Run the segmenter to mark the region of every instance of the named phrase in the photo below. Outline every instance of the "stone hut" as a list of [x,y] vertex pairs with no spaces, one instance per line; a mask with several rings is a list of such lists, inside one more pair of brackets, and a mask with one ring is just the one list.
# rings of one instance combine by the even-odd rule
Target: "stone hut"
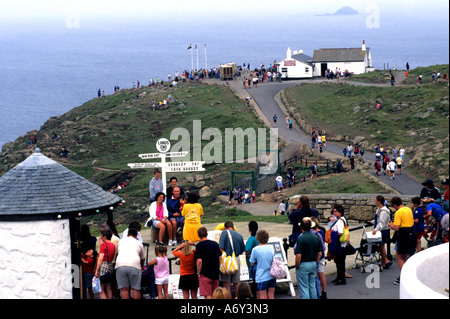
[[120,198],[107,192],[42,154],[37,148],[35,153],[26,160],[2,176],[0,178],[0,299],[76,299],[80,297],[81,277],[81,257],[79,236],[80,230],[80,217],[96,214],[106,214],[118,206],[121,202]]

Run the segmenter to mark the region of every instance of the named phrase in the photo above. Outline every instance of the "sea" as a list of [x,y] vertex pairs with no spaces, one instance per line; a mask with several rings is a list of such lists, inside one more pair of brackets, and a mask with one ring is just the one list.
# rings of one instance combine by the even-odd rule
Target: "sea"
[[[50,117],[59,116],[96,97],[99,89],[111,95],[116,85],[122,88],[131,88],[134,82],[140,81],[141,85],[147,85],[149,80],[158,77],[166,81],[169,73],[174,74],[190,68],[211,68],[230,62],[258,67],[262,64],[268,66],[285,58],[288,47],[294,50],[303,50],[306,55],[313,56],[314,49],[329,48],[361,48],[363,39],[371,50],[375,68],[382,69],[388,66],[403,69],[408,61],[411,68],[449,63],[449,29],[448,12],[444,19],[427,15],[419,19],[397,13],[390,17],[384,15],[374,19],[366,14],[351,16],[318,16],[314,15],[280,16],[252,16],[250,12],[246,17],[232,15],[224,19],[212,17],[190,17],[175,21],[126,21],[114,23],[92,23],[81,21],[73,26],[62,20],[48,24],[43,21],[24,27],[3,25],[0,29],[0,147],[35,129],[39,129]],[[193,50],[187,50],[192,43]]]

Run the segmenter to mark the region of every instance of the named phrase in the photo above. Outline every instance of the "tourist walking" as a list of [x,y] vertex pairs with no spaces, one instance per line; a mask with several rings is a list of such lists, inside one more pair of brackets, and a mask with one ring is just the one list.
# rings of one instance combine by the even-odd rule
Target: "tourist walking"
[[[394,222],[388,224],[391,229],[397,232],[397,250],[396,259],[401,273],[401,271],[408,258],[415,253],[416,242],[416,238],[414,230],[414,222],[413,213],[411,209],[403,205],[401,198],[397,197],[393,197],[391,200],[392,207],[396,210],[394,218]],[[400,276],[393,283],[399,285],[400,281]]]
[[199,286],[198,276],[195,270],[195,255],[192,249],[193,243],[189,241],[183,241],[183,243],[172,252],[174,256],[180,259],[180,274],[179,289],[181,289],[183,293],[183,299],[187,300],[191,298],[192,299],[197,299],[198,290]]
[[238,256],[239,256],[245,252],[245,246],[243,238],[239,233],[234,230],[234,224],[230,221],[226,221],[224,227],[225,228],[220,237],[219,242],[220,249],[228,255],[226,256],[232,256],[233,252],[237,259],[238,267],[239,271],[232,275],[226,275],[220,272],[220,280],[228,291],[229,295],[228,296],[230,300],[232,296],[231,293],[231,284],[233,284],[236,292],[240,282],[240,264]]
[[137,300],[141,299],[141,280],[142,270],[144,267],[145,258],[143,245],[137,238],[138,234],[138,230],[131,228],[129,228],[127,237],[120,240],[118,246],[118,253],[115,266],[118,289],[121,290],[121,299],[131,299],[131,296]]
[[183,239],[195,243],[200,241],[198,234],[198,229],[202,227],[201,222],[201,217],[204,214],[202,204],[198,203],[199,199],[199,194],[192,192],[190,192],[187,197],[187,203],[183,207],[182,211],[182,215],[185,219],[184,223],[183,235]]
[[158,295],[158,299],[163,299],[163,294],[165,299],[170,299],[170,296],[168,292],[169,276],[170,275],[169,268],[169,262],[167,256],[167,248],[164,244],[158,243],[155,248],[155,252],[156,258],[149,262],[147,266],[154,266],[155,282],[157,289]]
[[116,251],[116,247],[111,241],[113,233],[110,229],[105,229],[101,235],[101,243],[100,247],[95,274],[96,277],[100,278],[101,286],[100,299],[112,299],[112,291],[111,284],[114,271],[113,260],[115,256]]
[[344,209],[342,205],[335,205],[332,211],[333,217],[331,217],[331,225],[329,229],[333,230],[332,231],[332,243],[328,247],[329,253],[334,257],[334,261],[336,265],[337,273],[337,278],[332,281],[335,285],[346,285],[346,270],[345,268],[346,256],[344,248],[347,246],[347,243],[341,243],[339,238],[343,235],[345,226],[348,224],[344,216]]
[[200,238],[200,242],[196,245],[195,254],[197,273],[199,276],[199,288],[200,296],[202,296],[206,299],[211,299],[214,291],[219,285],[220,263],[223,256],[218,243],[208,239],[208,233],[205,227],[198,228],[198,237]]
[[256,233],[256,238],[259,244],[258,246],[253,249],[250,259],[251,266],[255,268],[255,280],[257,287],[257,299],[274,299],[275,290],[276,284],[276,279],[270,273],[270,271],[274,257],[273,245],[268,245],[269,235],[265,230],[261,230]]
[[375,198],[375,205],[377,209],[375,216],[375,218],[372,222],[374,226],[374,229],[372,233],[374,236],[377,232],[381,232],[381,267],[384,269],[388,269],[392,264],[387,257],[386,245],[390,245],[390,229],[388,225],[390,221],[390,211],[385,205],[385,199],[381,194]]
[[322,245],[319,238],[311,232],[311,228],[317,226],[312,223],[311,219],[303,219],[301,223],[302,234],[298,237],[295,252],[296,257],[295,262],[296,274],[300,297],[302,299],[318,299],[316,287],[316,277],[317,265],[322,257],[323,251]]
[[250,260],[251,255],[254,248],[258,246],[259,244],[258,240],[256,239],[256,235],[258,231],[258,224],[256,221],[252,221],[248,223],[248,228],[250,235],[250,236],[247,241],[245,247],[246,260],[249,272],[249,276],[252,281],[251,288],[253,294],[257,294],[256,293],[255,270],[253,266],[251,265]]

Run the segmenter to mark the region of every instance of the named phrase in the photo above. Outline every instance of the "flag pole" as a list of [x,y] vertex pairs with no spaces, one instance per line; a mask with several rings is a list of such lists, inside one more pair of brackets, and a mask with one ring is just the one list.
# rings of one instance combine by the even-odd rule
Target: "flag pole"
[[194,69],[193,54],[193,52],[192,43],[190,47],[191,53],[191,73]]
[[206,43],[204,44],[205,58],[205,70],[208,70],[207,58],[207,54]]
[[196,48],[197,60],[197,72],[199,69],[199,64],[198,49],[198,44],[196,44]]

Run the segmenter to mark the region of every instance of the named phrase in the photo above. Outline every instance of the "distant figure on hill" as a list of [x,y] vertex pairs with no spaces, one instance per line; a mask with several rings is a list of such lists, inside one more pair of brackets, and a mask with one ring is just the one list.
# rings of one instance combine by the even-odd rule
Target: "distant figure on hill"
[[69,152],[65,146],[63,146],[61,151],[61,155],[65,158],[69,157],[68,156],[68,152]]

